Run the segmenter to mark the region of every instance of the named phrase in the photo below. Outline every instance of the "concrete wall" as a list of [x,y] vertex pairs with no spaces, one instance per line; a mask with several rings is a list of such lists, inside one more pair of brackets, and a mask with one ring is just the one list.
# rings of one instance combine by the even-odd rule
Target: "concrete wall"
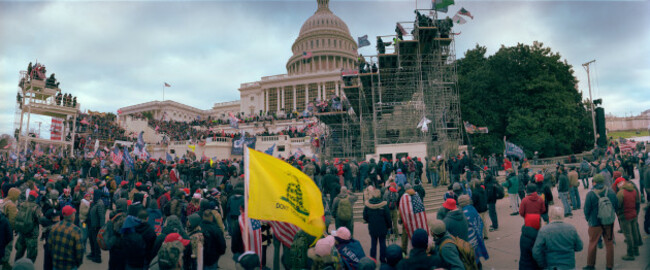
[[376,148],[377,152],[375,155],[367,155],[366,160],[368,160],[371,158],[375,158],[377,161],[381,155],[390,154],[392,160],[396,160],[397,154],[406,153],[411,157],[417,157],[423,159],[427,154],[427,148],[426,143],[406,143],[404,144],[378,145]]
[[635,117],[606,117],[606,127],[609,131],[632,130],[646,130],[650,128],[650,116],[639,116]]

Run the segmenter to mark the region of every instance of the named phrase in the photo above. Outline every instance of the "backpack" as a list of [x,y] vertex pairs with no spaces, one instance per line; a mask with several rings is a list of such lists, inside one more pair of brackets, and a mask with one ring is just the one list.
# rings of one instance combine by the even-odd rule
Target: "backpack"
[[389,210],[393,210],[397,208],[399,203],[399,196],[397,192],[395,192],[387,191],[389,192],[388,199],[388,204]]
[[496,194],[496,199],[503,199],[505,196],[505,192],[503,186],[497,183],[493,186],[495,186]]
[[608,189],[605,190],[605,195],[601,197],[595,191],[594,193],[598,198],[598,218],[602,225],[612,225],[616,219],[614,208],[610,200],[607,195]]
[[183,255],[183,248],[181,243],[177,241],[173,242],[163,243],[158,253],[158,264],[161,269],[173,269],[178,266],[179,262]]
[[34,228],[35,224],[34,219],[34,212],[36,211],[37,205],[30,206],[26,203],[24,203],[19,206],[17,215],[15,221],[15,230],[20,233],[27,234],[32,232]]
[[475,254],[474,249],[470,243],[460,238],[453,236],[450,237],[453,239],[446,239],[441,243],[441,247],[447,243],[451,243],[456,246],[459,254],[459,258],[465,267],[466,270],[477,270],[478,268],[476,261],[476,257]]
[[182,206],[177,198],[175,198],[169,203],[167,203],[171,206],[169,208],[170,215],[175,215],[180,218],[182,213]]
[[114,217],[110,220],[104,224],[98,232],[97,237],[97,242],[100,249],[105,250],[110,250],[114,246],[117,241],[118,236],[117,233],[121,227],[126,217],[125,213],[119,213]]
[[352,219],[352,206],[351,202],[349,198],[344,198],[346,199],[340,199],[337,210],[337,218],[344,222],[349,221]]

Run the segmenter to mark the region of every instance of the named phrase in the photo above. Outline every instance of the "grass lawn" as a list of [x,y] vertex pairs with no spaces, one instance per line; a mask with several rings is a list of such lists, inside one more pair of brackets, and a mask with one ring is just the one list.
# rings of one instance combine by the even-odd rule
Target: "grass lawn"
[[650,135],[647,130],[628,130],[626,131],[616,131],[608,132],[607,135],[609,137],[613,137],[611,138],[618,139],[619,137],[626,138],[636,137],[645,136],[650,136]]

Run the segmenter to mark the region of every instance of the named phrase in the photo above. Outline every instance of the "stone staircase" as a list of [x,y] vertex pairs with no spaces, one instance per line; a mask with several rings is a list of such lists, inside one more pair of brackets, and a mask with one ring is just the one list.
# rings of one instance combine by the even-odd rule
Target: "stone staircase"
[[[431,216],[431,215],[435,216],[435,214],[442,205],[443,201],[443,195],[447,190],[447,186],[439,186],[434,189],[431,184],[423,184],[425,192],[425,196],[423,201],[427,215]],[[358,198],[353,207],[353,216],[355,222],[363,222],[363,211],[364,207],[363,202],[363,192],[354,193]]]

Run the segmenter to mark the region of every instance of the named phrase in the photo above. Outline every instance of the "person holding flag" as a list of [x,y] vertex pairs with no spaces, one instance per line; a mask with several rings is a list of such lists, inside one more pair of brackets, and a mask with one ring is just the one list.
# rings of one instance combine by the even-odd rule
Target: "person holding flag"
[[405,191],[400,200],[399,207],[399,214],[403,224],[402,245],[402,250],[406,253],[408,249],[408,242],[416,229],[423,229],[428,232],[429,231],[428,227],[427,218],[423,202],[419,195],[414,190],[408,182],[404,187]]

